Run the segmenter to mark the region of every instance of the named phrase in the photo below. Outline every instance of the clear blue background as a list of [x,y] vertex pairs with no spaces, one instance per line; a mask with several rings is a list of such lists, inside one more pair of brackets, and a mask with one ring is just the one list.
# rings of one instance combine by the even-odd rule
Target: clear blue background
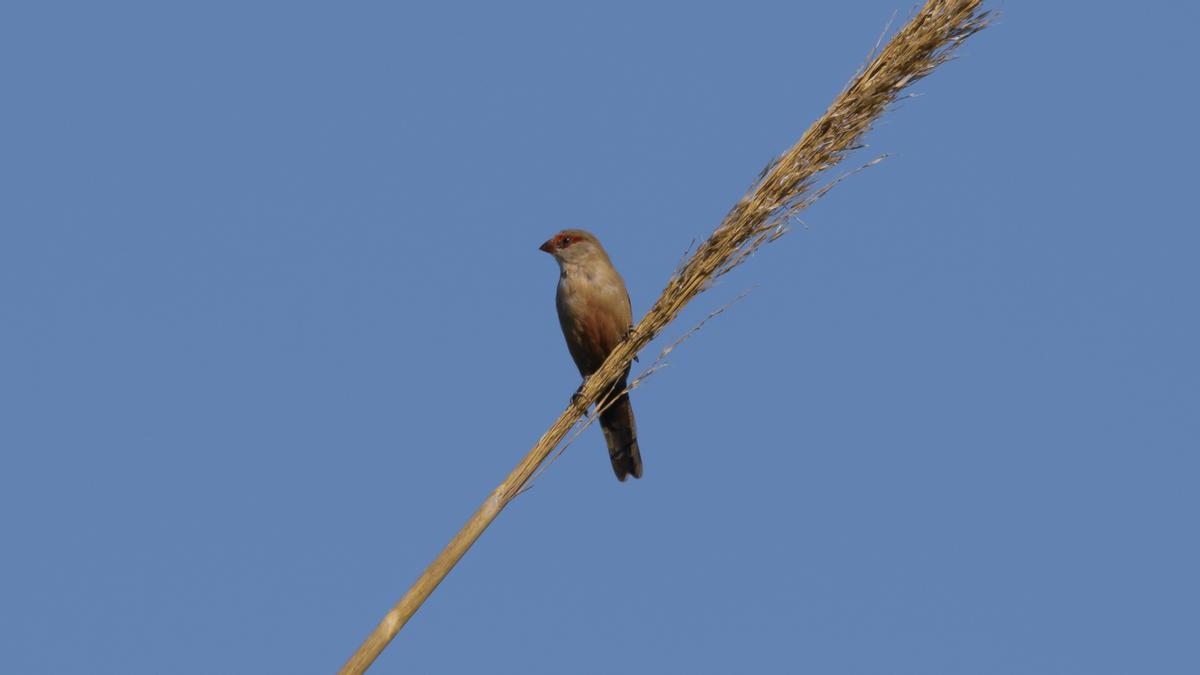
[[[637,315],[647,310],[690,240],[707,235],[768,159],[794,142],[858,67],[900,1],[843,3],[414,5],[395,3],[9,3],[0,18],[0,670],[11,673],[317,673],[334,671],[565,405],[578,382],[552,310],[556,268],[535,246],[565,225],[596,231],[626,278]],[[484,536],[375,666],[380,673],[1198,673],[1200,393],[1196,194],[1195,8],[1179,3],[1003,3],[1003,17],[882,121],[855,162],[888,152],[890,159],[840,185],[784,237],[696,302],[665,338],[671,339],[749,286],[756,290],[674,353],[669,367],[634,395],[647,471],[642,482],[615,482],[597,429],[590,430]]]

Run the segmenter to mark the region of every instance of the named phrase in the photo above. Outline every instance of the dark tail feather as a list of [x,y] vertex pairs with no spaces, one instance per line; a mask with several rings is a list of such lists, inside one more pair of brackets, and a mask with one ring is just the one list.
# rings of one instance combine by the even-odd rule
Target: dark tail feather
[[629,474],[638,479],[642,476],[643,468],[637,438],[636,423],[629,398],[627,394],[618,399],[600,415],[600,422],[608,447],[612,466],[618,480],[624,482]]

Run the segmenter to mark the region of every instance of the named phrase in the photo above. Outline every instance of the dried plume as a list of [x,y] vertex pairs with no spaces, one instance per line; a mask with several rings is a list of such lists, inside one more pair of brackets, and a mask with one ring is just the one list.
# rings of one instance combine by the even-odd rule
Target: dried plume
[[636,355],[674,319],[688,303],[721,276],[743,262],[760,247],[785,233],[789,221],[833,186],[839,178],[819,187],[817,178],[860,146],[864,135],[905,89],[951,58],[957,46],[988,24],[988,12],[982,11],[982,0],[928,0],[882,49],[877,49],[864,67],[793,147],[765,168],[746,195],[731,210],[716,229],[670,279],[658,300],[625,340],[615,348],[600,369],[587,380],[573,403],[562,413],[504,481],[494,491],[343,666],[341,673],[363,673],[505,506],[522,490],[596,400],[602,400]]

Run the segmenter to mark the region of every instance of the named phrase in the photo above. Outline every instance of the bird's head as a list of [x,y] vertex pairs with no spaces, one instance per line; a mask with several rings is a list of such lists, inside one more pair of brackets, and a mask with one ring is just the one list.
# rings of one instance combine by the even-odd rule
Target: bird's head
[[583,264],[597,257],[597,253],[603,255],[603,251],[597,239],[589,232],[577,229],[568,229],[560,232],[542,244],[539,249],[553,256],[561,265],[570,264]]

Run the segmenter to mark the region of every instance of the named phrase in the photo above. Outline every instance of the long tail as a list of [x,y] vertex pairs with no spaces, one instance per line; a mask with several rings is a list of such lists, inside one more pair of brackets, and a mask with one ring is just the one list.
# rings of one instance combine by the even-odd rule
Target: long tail
[[637,437],[637,428],[631,404],[627,394],[623,394],[600,415],[600,422],[608,447],[612,466],[618,480],[624,482],[629,474],[638,479],[642,476],[643,469]]

